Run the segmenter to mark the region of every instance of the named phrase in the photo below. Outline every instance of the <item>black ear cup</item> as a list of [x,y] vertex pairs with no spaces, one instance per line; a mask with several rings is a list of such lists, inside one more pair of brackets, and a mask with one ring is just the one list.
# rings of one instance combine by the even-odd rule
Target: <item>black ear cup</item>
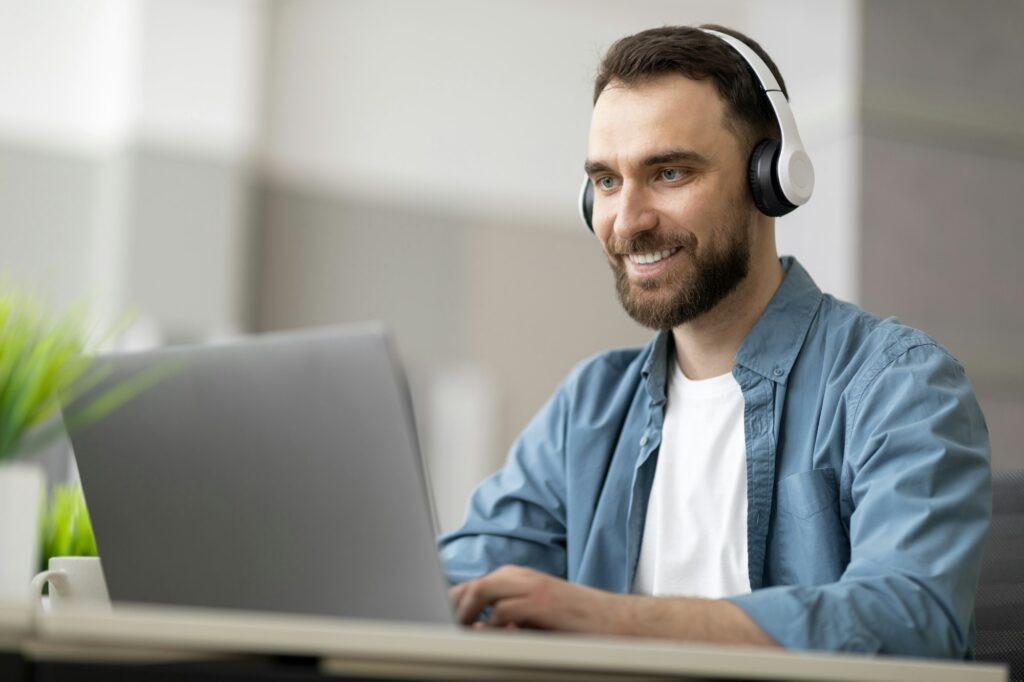
[[764,214],[771,217],[780,217],[794,210],[796,206],[787,200],[782,191],[778,177],[778,159],[782,143],[776,139],[763,139],[755,146],[751,155],[748,170],[748,181],[755,205]]
[[583,185],[580,195],[580,215],[588,229],[592,232],[594,231],[592,218],[593,214],[594,198],[594,187],[589,178],[586,178]]

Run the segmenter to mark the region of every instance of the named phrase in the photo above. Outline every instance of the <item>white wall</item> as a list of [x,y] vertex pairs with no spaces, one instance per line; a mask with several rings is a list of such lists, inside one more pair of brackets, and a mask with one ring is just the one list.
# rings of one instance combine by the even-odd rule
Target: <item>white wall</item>
[[752,2],[747,3],[749,31],[775,60],[786,81],[792,107],[803,140],[816,168],[816,187],[810,203],[777,221],[777,237],[780,253],[795,254],[825,291],[856,303],[860,298],[860,227],[861,175],[859,105],[861,46],[861,3],[857,0],[841,0],[825,3],[808,0],[787,0],[783,2]]
[[249,156],[258,142],[262,118],[266,23],[268,8],[266,0],[145,0],[141,26],[142,64],[144,68],[139,88],[135,137],[147,144],[231,160]]
[[265,43],[268,3],[262,0],[145,0],[140,18],[141,76],[134,129],[134,161],[126,303],[155,321],[171,341],[195,341],[238,334],[248,330],[252,218],[250,214],[252,165],[262,128]]
[[7,277],[60,304],[83,301],[108,322],[129,308],[161,325],[187,330],[194,338],[241,331],[246,323],[248,165],[262,121],[263,41],[267,3],[262,0],[32,0],[0,0],[0,229],[5,247],[0,254],[0,268]]
[[614,40],[636,30],[667,23],[736,22],[742,18],[742,2],[666,1],[637,3],[447,0],[425,3],[390,0],[363,2],[304,1],[280,3],[276,8],[266,143],[266,165],[271,177],[301,184],[311,184],[391,205],[528,217],[549,228],[579,229],[573,202],[580,182],[590,113],[592,80],[601,52]]
[[50,147],[66,147],[96,153],[123,144],[130,128],[135,109],[138,57],[138,3],[128,0],[95,0],[91,2],[75,2],[67,0],[0,0],[0,135]]
[[0,269],[15,282],[60,305],[86,299],[101,317],[111,317],[121,305],[124,286],[124,259],[126,199],[126,145],[135,111],[138,56],[138,6],[129,0],[100,0],[90,3],[49,0],[28,3],[15,0],[0,0],[0,142],[8,151],[0,176],[4,197],[0,229],[5,247],[0,254]]

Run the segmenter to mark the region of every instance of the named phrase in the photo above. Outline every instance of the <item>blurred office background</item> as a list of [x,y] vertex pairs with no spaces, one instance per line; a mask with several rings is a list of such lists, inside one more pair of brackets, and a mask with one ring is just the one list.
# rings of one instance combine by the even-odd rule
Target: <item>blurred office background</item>
[[826,291],[931,332],[962,360],[975,384],[990,427],[996,468],[1024,467],[1024,281],[1021,277],[1024,121],[1024,4],[1013,0],[664,0],[628,3],[575,0],[0,0],[0,273],[59,305],[85,299],[110,318],[132,308],[140,317],[126,342],[133,347],[224,339],[246,333],[374,319],[390,324],[408,370],[444,527],[458,523],[471,485],[498,466],[512,440],[576,361],[608,347],[643,343],[651,335],[621,313],[600,248],[578,223],[575,206],[590,114],[591,79],[602,51],[619,36],[660,24],[716,22],[744,30],[761,42],[781,68],[819,179],[812,203],[778,222],[780,249],[798,257]]

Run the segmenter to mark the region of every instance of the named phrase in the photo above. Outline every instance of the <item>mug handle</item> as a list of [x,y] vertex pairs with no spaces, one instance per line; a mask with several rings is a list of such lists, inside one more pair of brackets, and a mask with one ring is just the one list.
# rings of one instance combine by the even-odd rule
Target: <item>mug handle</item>
[[31,594],[41,597],[41,592],[44,585],[49,582],[59,591],[67,588],[67,575],[66,571],[59,569],[53,569],[40,572],[31,580]]

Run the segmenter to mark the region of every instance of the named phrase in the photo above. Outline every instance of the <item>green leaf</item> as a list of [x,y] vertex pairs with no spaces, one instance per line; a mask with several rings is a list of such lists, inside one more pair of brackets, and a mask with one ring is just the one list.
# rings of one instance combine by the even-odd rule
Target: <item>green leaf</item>
[[42,549],[41,566],[45,568],[50,558],[57,556],[97,556],[97,548],[88,511],[80,484],[72,485],[60,485],[54,488],[43,516],[41,545]]
[[31,452],[45,445],[61,433],[60,423],[54,426],[52,417],[64,406],[74,403],[77,410],[69,418],[68,428],[79,428],[107,414],[121,404],[164,378],[173,370],[169,367],[155,368],[116,386],[108,387],[83,405],[76,402],[105,382],[111,369],[96,360],[95,345],[88,340],[97,337],[101,343],[120,333],[131,322],[127,316],[102,335],[89,328],[84,310],[78,305],[58,314],[49,313],[30,296],[18,292],[0,293],[0,461],[25,452]]
[[104,391],[87,405],[76,412],[65,414],[65,423],[68,430],[73,430],[97,421],[143,391],[161,382],[178,371],[183,365],[181,361],[174,362],[168,361],[155,365]]

